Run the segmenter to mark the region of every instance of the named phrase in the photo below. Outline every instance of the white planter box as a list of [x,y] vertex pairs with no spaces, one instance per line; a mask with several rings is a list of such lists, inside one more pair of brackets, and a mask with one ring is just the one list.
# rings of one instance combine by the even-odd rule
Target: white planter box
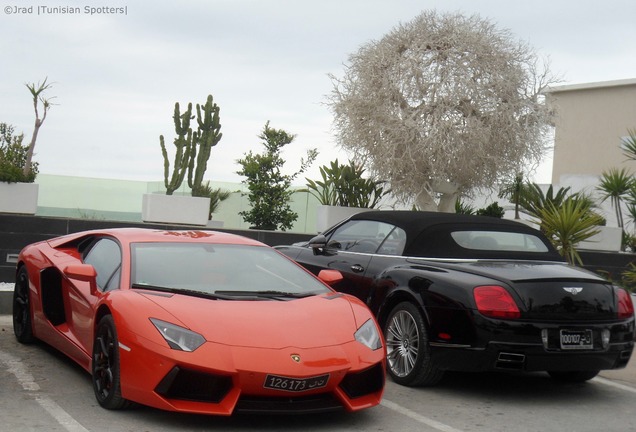
[[209,228],[214,229],[223,228],[224,224],[224,221],[213,220],[209,220],[206,225]]
[[343,220],[353,215],[358,213],[373,210],[368,208],[346,207],[323,205],[319,205],[317,208],[316,229],[318,233],[323,232],[330,227]]
[[142,204],[142,221],[149,222],[194,225],[206,226],[208,221],[210,198],[185,196],[158,194],[144,194]]
[[618,227],[612,227],[603,226],[599,227],[600,232],[578,244],[576,249],[609,251],[617,252],[621,250],[622,238],[622,229]]
[[30,214],[32,215],[36,213],[37,209],[39,185],[35,183],[12,183],[0,182],[0,212],[5,213]]

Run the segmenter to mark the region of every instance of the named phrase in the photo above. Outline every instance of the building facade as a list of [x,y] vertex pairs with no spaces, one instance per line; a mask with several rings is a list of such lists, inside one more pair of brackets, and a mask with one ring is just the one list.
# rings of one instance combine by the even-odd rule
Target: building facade
[[626,160],[621,148],[622,141],[628,134],[629,129],[636,130],[636,79],[623,80],[552,87],[546,93],[549,102],[556,110],[554,153],[552,176],[552,184],[569,186],[568,176],[597,178],[609,169],[626,167],[636,173],[636,162]]

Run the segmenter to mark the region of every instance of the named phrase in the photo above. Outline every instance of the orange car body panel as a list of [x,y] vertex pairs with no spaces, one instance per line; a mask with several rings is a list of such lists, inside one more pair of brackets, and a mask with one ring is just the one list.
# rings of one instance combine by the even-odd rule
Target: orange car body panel
[[[98,318],[105,312],[113,316],[119,339],[122,396],[135,402],[166,410],[208,414],[231,415],[242,396],[273,398],[329,394],[339,401],[343,408],[350,411],[371,407],[380,403],[384,387],[368,394],[350,397],[340,384],[348,374],[362,372],[373,367],[381,367],[383,383],[385,371],[385,348],[372,350],[355,340],[354,332],[368,320],[375,321],[367,307],[356,298],[331,291],[326,294],[287,301],[213,300],[130,288],[130,244],[136,242],[196,242],[249,245],[256,247],[268,247],[256,241],[231,234],[206,231],[162,231],[131,229],[121,229],[77,233],[28,246],[21,252],[19,265],[26,265],[29,275],[33,330],[35,336],[67,355],[90,372],[93,340]],[[78,240],[95,235],[114,237],[120,245],[122,254],[121,288],[104,293],[91,288],[90,282],[64,276],[63,269],[80,263],[80,257],[74,245]],[[156,391],[161,381],[175,368],[228,378],[232,385],[219,401],[206,402],[167,397]],[[52,323],[43,310],[40,271],[52,268],[59,268],[64,311],[66,315],[64,322]],[[163,320],[201,334],[207,341],[192,353],[171,349],[149,318]],[[263,386],[269,374],[298,380],[327,376],[325,383],[321,382],[319,387],[295,391],[267,388]],[[85,270],[74,267],[80,274]]]

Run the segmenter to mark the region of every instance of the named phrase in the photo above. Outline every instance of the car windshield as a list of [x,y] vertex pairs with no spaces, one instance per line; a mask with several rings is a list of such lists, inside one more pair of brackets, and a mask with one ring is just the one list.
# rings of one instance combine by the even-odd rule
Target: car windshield
[[548,252],[548,248],[539,237],[527,233],[495,231],[467,231],[455,231],[451,233],[451,236],[456,243],[463,248],[484,251],[503,251],[526,252]]
[[230,245],[225,244],[179,243],[137,243],[132,245],[131,285],[136,288],[182,290],[184,294],[202,293],[209,294],[222,294],[221,298],[231,294],[239,296],[250,294],[272,298],[278,294],[299,297],[329,292],[329,289],[304,270],[274,250],[263,246]]

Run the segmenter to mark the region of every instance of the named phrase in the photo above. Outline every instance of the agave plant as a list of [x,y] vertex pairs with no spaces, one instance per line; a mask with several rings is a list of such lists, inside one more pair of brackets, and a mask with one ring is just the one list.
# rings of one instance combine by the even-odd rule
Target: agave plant
[[347,207],[374,208],[378,205],[380,201],[389,191],[384,189],[384,181],[365,178],[363,176],[365,169],[351,161],[346,165],[341,165],[337,160],[330,162],[330,166],[323,166],[319,168],[322,180],[316,180],[307,179],[307,190],[319,200],[320,204]]
[[603,225],[603,218],[592,211],[589,201],[575,197],[566,198],[559,207],[550,202],[547,203],[545,207],[539,209],[538,213],[540,221],[535,221],[540,224],[545,233],[562,256],[571,264],[577,265],[582,265],[582,260],[576,248],[579,243],[600,232],[598,226]]
[[545,193],[537,183],[527,183],[522,189],[522,191],[519,196],[519,205],[524,212],[536,218],[540,218],[539,214],[541,209],[545,208],[548,204],[552,204],[553,206],[559,208],[570,195],[570,187],[562,187],[555,191],[552,185],[549,186]]
[[622,228],[624,226],[621,207],[623,200],[628,197],[634,184],[634,177],[624,168],[621,169],[613,168],[608,171],[603,172],[598,187],[597,185],[597,190],[601,192],[603,197],[602,202],[610,198],[612,206],[615,209],[618,226]]
[[219,188],[215,189],[211,187],[209,181],[202,185],[196,186],[192,189],[192,196],[199,197],[210,197],[210,203],[208,219],[210,220],[212,219],[212,215],[218,208],[221,202],[227,199],[232,193],[228,191],[224,191]]

